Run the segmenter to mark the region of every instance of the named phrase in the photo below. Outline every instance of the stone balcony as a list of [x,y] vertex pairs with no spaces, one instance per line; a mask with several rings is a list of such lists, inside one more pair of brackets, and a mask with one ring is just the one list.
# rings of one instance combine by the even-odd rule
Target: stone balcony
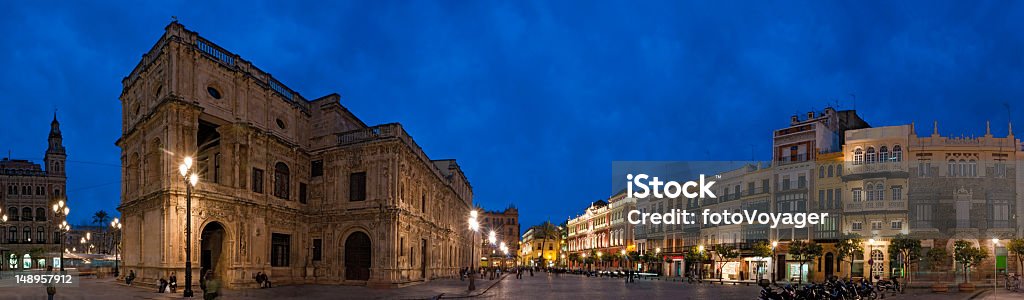
[[907,210],[907,206],[906,201],[900,200],[896,201],[891,200],[887,201],[865,201],[846,203],[844,212],[855,212],[878,211],[894,211]]
[[853,180],[866,177],[907,177],[908,173],[908,168],[904,162],[881,162],[854,164],[854,162],[846,162],[844,165],[844,174],[843,178],[849,180]]

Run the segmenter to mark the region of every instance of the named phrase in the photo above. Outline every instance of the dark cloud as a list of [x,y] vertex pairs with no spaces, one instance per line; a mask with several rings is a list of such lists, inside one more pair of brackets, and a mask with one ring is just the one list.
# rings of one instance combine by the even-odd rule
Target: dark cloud
[[69,154],[69,195],[80,213],[73,219],[86,220],[86,212],[114,208],[119,202],[119,149],[112,144],[120,134],[120,83],[174,15],[190,29],[245,57],[310,99],[338,91],[344,104],[369,123],[402,122],[433,158],[458,158],[472,181],[478,202],[491,209],[518,204],[524,225],[576,215],[588,202],[608,196],[612,160],[768,159],[771,129],[786,125],[790,115],[830,105],[857,109],[874,126],[917,122],[919,132],[927,134],[936,119],[943,133],[983,135],[985,120],[993,120],[996,135],[1006,134],[1007,102],[1015,119],[1022,116],[1024,34],[1021,30],[1024,13],[1020,2],[739,2],[731,3],[526,1],[506,3],[413,1],[291,2],[54,3],[0,2],[0,25],[9,29],[0,41],[0,99],[3,103],[0,148],[10,149],[16,158],[42,159],[50,114],[59,107]]

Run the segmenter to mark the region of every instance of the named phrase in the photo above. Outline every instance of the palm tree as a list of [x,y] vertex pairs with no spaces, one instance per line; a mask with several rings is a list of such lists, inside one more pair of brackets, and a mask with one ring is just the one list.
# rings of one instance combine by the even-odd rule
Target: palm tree
[[[110,219],[110,217],[107,212],[101,209],[94,214],[92,223],[96,225],[100,228],[110,228],[106,226]],[[99,242],[100,244],[98,249],[102,250],[104,245],[104,239],[100,237]]]
[[538,226],[535,231],[535,237],[541,238],[541,256],[540,261],[542,268],[547,266],[543,264],[545,259],[544,255],[546,248],[546,244],[549,239],[554,240],[560,238],[560,233],[558,227],[557,227],[549,221],[545,221],[545,222]]

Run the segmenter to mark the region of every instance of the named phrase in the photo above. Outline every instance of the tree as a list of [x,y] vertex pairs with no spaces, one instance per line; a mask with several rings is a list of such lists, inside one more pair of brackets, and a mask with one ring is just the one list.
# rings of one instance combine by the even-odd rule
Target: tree
[[702,251],[699,247],[691,247],[688,251],[684,253],[684,259],[689,262],[699,262],[698,269],[699,278],[703,278],[703,274],[702,269],[703,269],[703,265],[706,261],[710,260],[710,255],[707,250]]
[[[100,228],[104,228],[104,230],[109,229],[108,224],[110,220],[110,216],[107,212],[103,210],[99,210],[93,215],[92,219],[92,223]],[[98,249],[103,250],[105,245],[104,241],[105,237],[97,237],[100,245]]]
[[853,278],[853,266],[858,254],[863,252],[863,241],[859,235],[854,233],[845,234],[836,244],[835,247],[839,261],[849,261],[849,269],[850,274],[849,278]]
[[943,248],[939,247],[934,248],[926,252],[925,257],[929,265],[932,272],[937,272],[943,269],[945,265],[949,260],[949,256],[947,251]]
[[534,238],[541,240],[540,250],[541,256],[537,258],[539,260],[538,265],[545,267],[547,266],[544,260],[546,259],[545,252],[547,249],[547,244],[550,239],[553,243],[561,238],[560,227],[557,226],[548,221],[546,221],[540,225],[534,227]]
[[921,245],[921,240],[912,239],[908,235],[900,234],[892,239],[888,247],[889,257],[899,257],[901,264],[909,282],[910,269],[911,265],[915,263],[920,259]]
[[[755,257],[769,257],[773,256],[772,249],[770,243],[767,241],[762,240],[755,243],[752,247],[752,252],[751,254]],[[758,270],[758,280],[762,279],[763,274],[763,270]],[[761,260],[759,262],[759,267],[763,269],[765,261]]]
[[793,256],[800,264],[799,270],[800,274],[799,283],[802,283],[803,267],[807,261],[812,261],[822,255],[823,251],[823,247],[820,245],[811,241],[804,241],[799,240],[789,243],[789,255]]
[[1020,268],[1017,270],[1024,271],[1024,239],[1019,238],[1015,238],[1010,241],[1007,245],[1007,250],[1014,255],[1019,263]]
[[[733,259],[738,258],[740,255],[738,251],[737,252],[734,246],[722,244],[717,245],[713,246],[713,250],[717,256],[721,258],[723,262]],[[715,264],[716,272],[721,273],[721,267],[716,260]]]
[[961,240],[954,241],[954,260],[958,263],[960,263],[963,270],[964,282],[969,282],[969,278],[968,274],[971,269],[988,257],[988,253],[983,248],[975,247],[972,242]]

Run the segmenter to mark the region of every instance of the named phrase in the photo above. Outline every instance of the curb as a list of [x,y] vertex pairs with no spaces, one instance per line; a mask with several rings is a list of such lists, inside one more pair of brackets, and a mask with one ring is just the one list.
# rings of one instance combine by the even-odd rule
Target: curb
[[476,294],[470,294],[459,296],[446,296],[442,293],[433,299],[456,299],[473,298],[478,297],[486,293],[497,284],[506,278],[509,274],[506,273],[492,283],[484,290]]

